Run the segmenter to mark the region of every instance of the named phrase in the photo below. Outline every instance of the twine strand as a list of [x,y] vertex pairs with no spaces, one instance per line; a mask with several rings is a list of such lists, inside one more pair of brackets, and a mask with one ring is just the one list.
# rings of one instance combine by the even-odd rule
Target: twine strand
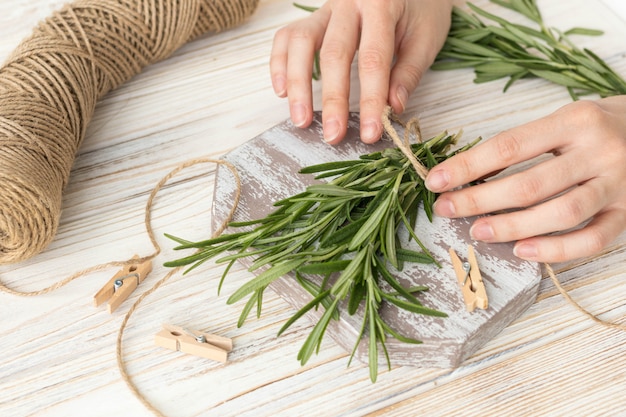
[[392,124],[392,120],[400,122],[398,118],[392,113],[390,106],[387,106],[384,111],[382,117],[382,123],[386,133],[409,160],[420,178],[424,181],[429,172],[427,168],[416,158],[411,149],[410,140],[410,134],[413,133],[418,141],[422,142],[421,130],[418,118],[413,118],[403,125],[404,129],[404,137],[402,140]]
[[[155,197],[162,188],[170,179],[181,171],[189,167],[202,163],[213,163],[227,167],[231,172],[235,179],[235,193],[230,211],[217,229],[213,232],[212,237],[216,237],[222,234],[232,219],[238,206],[241,194],[241,182],[240,177],[235,166],[225,160],[205,159],[197,159],[188,161],[178,166],[159,181],[150,194],[146,208],[145,219],[146,229],[156,249],[160,247],[156,242],[151,224],[152,205]],[[142,293],[133,304],[124,317],[119,329],[116,342],[116,358],[118,369],[122,378],[135,397],[150,411],[159,417],[165,417],[156,407],[151,404],[139,390],[128,373],[123,357],[123,335],[129,320],[144,299],[153,293],[179,271],[183,267],[177,267],[170,270],[164,277],[159,280],[150,288]],[[157,249],[157,253],[161,250]]]
[[121,266],[138,264],[138,262],[129,260],[125,261],[112,261],[87,268],[74,273],[67,277],[54,283],[49,286],[39,290],[29,291],[22,291],[14,289],[1,282],[0,283],[0,291],[11,295],[25,297],[32,297],[50,293],[60,288],[81,277],[95,272],[104,270],[113,266]]
[[590,312],[573,299],[565,289],[560,283],[552,267],[548,263],[544,263],[547,272],[553,283],[560,293],[566,300],[567,302],[575,308],[581,313],[596,323],[608,328],[617,329],[617,330],[626,331],[626,325],[621,324],[607,321],[601,319],[596,315]]
[[128,372],[123,357],[123,335],[130,318],[141,302],[166,282],[182,268],[176,267],[169,271],[165,276],[155,283],[152,287],[141,294],[125,315],[119,328],[116,343],[116,360],[119,372],[123,380],[131,392],[147,409],[158,417],[165,417],[165,415],[148,400],[141,392],[133,381]]

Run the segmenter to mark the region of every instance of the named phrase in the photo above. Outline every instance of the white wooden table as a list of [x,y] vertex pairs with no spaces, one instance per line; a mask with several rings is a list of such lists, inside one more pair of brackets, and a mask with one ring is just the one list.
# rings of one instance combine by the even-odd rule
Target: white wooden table
[[[131,319],[125,334],[123,355],[134,382],[147,399],[168,416],[422,415],[441,416],[478,415],[555,415],[598,416],[626,414],[626,333],[597,326],[565,302],[548,279],[543,279],[537,303],[456,370],[398,367],[380,373],[377,384],[370,383],[367,366],[358,362],[346,367],[349,354],[327,339],[318,355],[302,368],[295,356],[312,325],[302,320],[278,339],[275,334],[294,310],[274,294],[267,291],[263,316],[236,328],[241,305],[226,306],[226,297],[252,276],[238,265],[227,278],[221,297],[215,293],[222,268],[208,263],[191,274],[174,278],[145,300]],[[257,12],[241,27],[189,43],[167,60],[150,67],[101,101],[78,156],[63,201],[63,212],[57,237],[45,252],[24,263],[0,268],[1,281],[21,291],[39,290],[85,267],[153,252],[142,223],[148,193],[165,174],[185,160],[203,156],[216,157],[289,117],[286,102],[275,97],[270,86],[268,63],[273,33],[280,27],[306,14],[282,0],[262,0]],[[92,305],[92,295],[116,272],[115,268],[83,277],[50,294],[29,299],[0,294],[0,416],[144,416],[150,414],[129,391],[119,375],[115,357],[115,341],[122,318],[135,299],[168,271],[161,264],[176,257],[163,233],[173,233],[192,240],[208,237],[214,167],[206,165],[189,169],[173,179],[156,200],[152,222],[164,252],[156,258],[153,273],[114,315]],[[480,135],[488,137],[499,131],[544,115],[570,101],[567,91],[539,80],[524,80],[502,95],[500,84],[473,85],[471,71],[428,73],[407,108],[407,115],[420,115],[425,135],[463,128],[467,139]],[[596,257],[554,266],[573,297],[604,319],[623,322],[626,314],[625,234],[610,249]],[[576,25],[606,30],[602,38],[579,38],[580,44],[591,48],[622,74],[626,76],[626,15],[623,2],[605,0],[539,1],[547,23],[565,29]],[[236,346],[226,366],[157,347],[152,338],[164,322],[231,336]],[[0,61],[8,55],[39,21],[64,2],[60,0],[2,0],[0,7]],[[358,101],[356,91],[351,102],[355,111]]]

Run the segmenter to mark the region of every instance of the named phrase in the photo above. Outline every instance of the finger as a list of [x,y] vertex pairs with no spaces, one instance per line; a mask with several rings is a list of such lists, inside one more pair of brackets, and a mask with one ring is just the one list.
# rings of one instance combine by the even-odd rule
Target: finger
[[338,2],[332,14],[320,52],[320,67],[322,74],[322,111],[324,140],[331,144],[339,143],[346,134],[349,106],[350,76],[351,66],[357,47],[359,28],[359,17],[352,7],[348,7],[350,2]]
[[287,93],[289,104],[291,118],[295,126],[300,127],[306,127],[311,123],[313,110],[312,101],[312,87],[311,82],[312,72],[313,56],[315,51],[314,44],[304,34],[292,37],[289,47],[287,69],[288,76],[287,81]]
[[559,127],[552,117],[547,117],[503,132],[469,150],[458,154],[434,167],[430,172],[426,180],[426,187],[434,192],[443,192],[475,180],[493,172],[530,159],[541,154],[554,150],[566,143],[566,139],[571,133],[567,128]]
[[[278,32],[277,48],[284,48],[285,41],[281,37],[287,37],[287,60],[286,64],[287,78],[287,94],[292,122],[299,127],[306,127],[311,123],[313,115],[312,94],[312,66],[315,52],[321,44],[329,14],[327,10],[323,8],[315,12],[310,18],[296,22]],[[277,49],[277,67],[284,58],[280,51],[285,49]]]
[[528,207],[558,194],[575,185],[583,182],[594,176],[594,166],[592,162],[588,164],[580,164],[581,157],[577,157],[576,152],[571,152],[543,162],[525,171],[505,177],[440,195],[434,206],[435,213],[440,216],[449,217],[462,217],[494,212],[507,209]]
[[590,223],[583,228],[562,235],[534,237],[517,242],[514,248],[514,254],[522,259],[539,262],[560,262],[590,256],[596,254],[608,246],[626,226],[626,211],[616,209],[603,212],[595,217]]
[[366,143],[372,143],[380,139],[382,132],[382,125],[381,116],[386,106],[389,89],[389,80],[395,45],[395,25],[388,22],[397,22],[390,7],[370,7],[363,9],[363,21],[362,36],[359,48],[358,63],[360,86],[361,140]]
[[289,39],[288,31],[281,29],[275,34],[270,55],[270,73],[272,85],[275,93],[278,97],[287,97],[287,55]]
[[420,45],[419,40],[413,40],[410,47],[405,46],[399,49],[396,60],[391,72],[388,101],[394,111],[399,114],[403,112],[409,97],[418,85],[424,73],[432,62],[427,47]]
[[505,242],[518,240],[550,233],[564,231],[576,227],[592,217],[607,205],[606,193],[601,179],[595,179],[582,186],[576,187],[560,196],[525,210],[485,217],[476,220],[470,229],[470,234],[473,239],[489,242]]
[[427,12],[428,19],[421,19],[409,16],[410,21],[396,51],[396,59],[391,72],[388,101],[394,111],[399,114],[403,112],[410,95],[418,85],[423,75],[434,61],[446,38],[447,28],[442,31],[440,26],[450,25],[450,10],[438,4],[433,14]]

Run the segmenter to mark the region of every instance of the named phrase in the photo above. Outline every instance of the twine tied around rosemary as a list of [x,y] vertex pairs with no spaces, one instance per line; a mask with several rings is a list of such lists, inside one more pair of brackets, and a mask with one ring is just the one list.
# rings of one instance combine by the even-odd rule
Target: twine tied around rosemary
[[[411,163],[418,175],[423,180],[425,180],[429,171],[415,156],[411,150],[410,141],[411,134],[413,134],[418,142],[422,142],[422,137],[419,119],[415,117],[410,119],[405,123],[401,122],[397,116],[392,111],[390,106],[385,107],[382,117],[382,123],[385,131],[392,140],[395,145],[399,148]],[[399,123],[404,127],[404,137],[401,139],[397,131],[392,125],[392,121]]]

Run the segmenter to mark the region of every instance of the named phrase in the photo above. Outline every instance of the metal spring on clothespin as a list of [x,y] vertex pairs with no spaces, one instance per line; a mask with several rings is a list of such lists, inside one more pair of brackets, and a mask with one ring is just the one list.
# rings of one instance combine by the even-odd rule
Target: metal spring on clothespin
[[[140,264],[127,265],[119,271],[98,291],[94,297],[94,304],[96,307],[108,300],[108,309],[109,313],[113,312],[121,305],[146,277],[152,271],[152,262],[149,260]],[[136,255],[133,259],[138,258]]]

